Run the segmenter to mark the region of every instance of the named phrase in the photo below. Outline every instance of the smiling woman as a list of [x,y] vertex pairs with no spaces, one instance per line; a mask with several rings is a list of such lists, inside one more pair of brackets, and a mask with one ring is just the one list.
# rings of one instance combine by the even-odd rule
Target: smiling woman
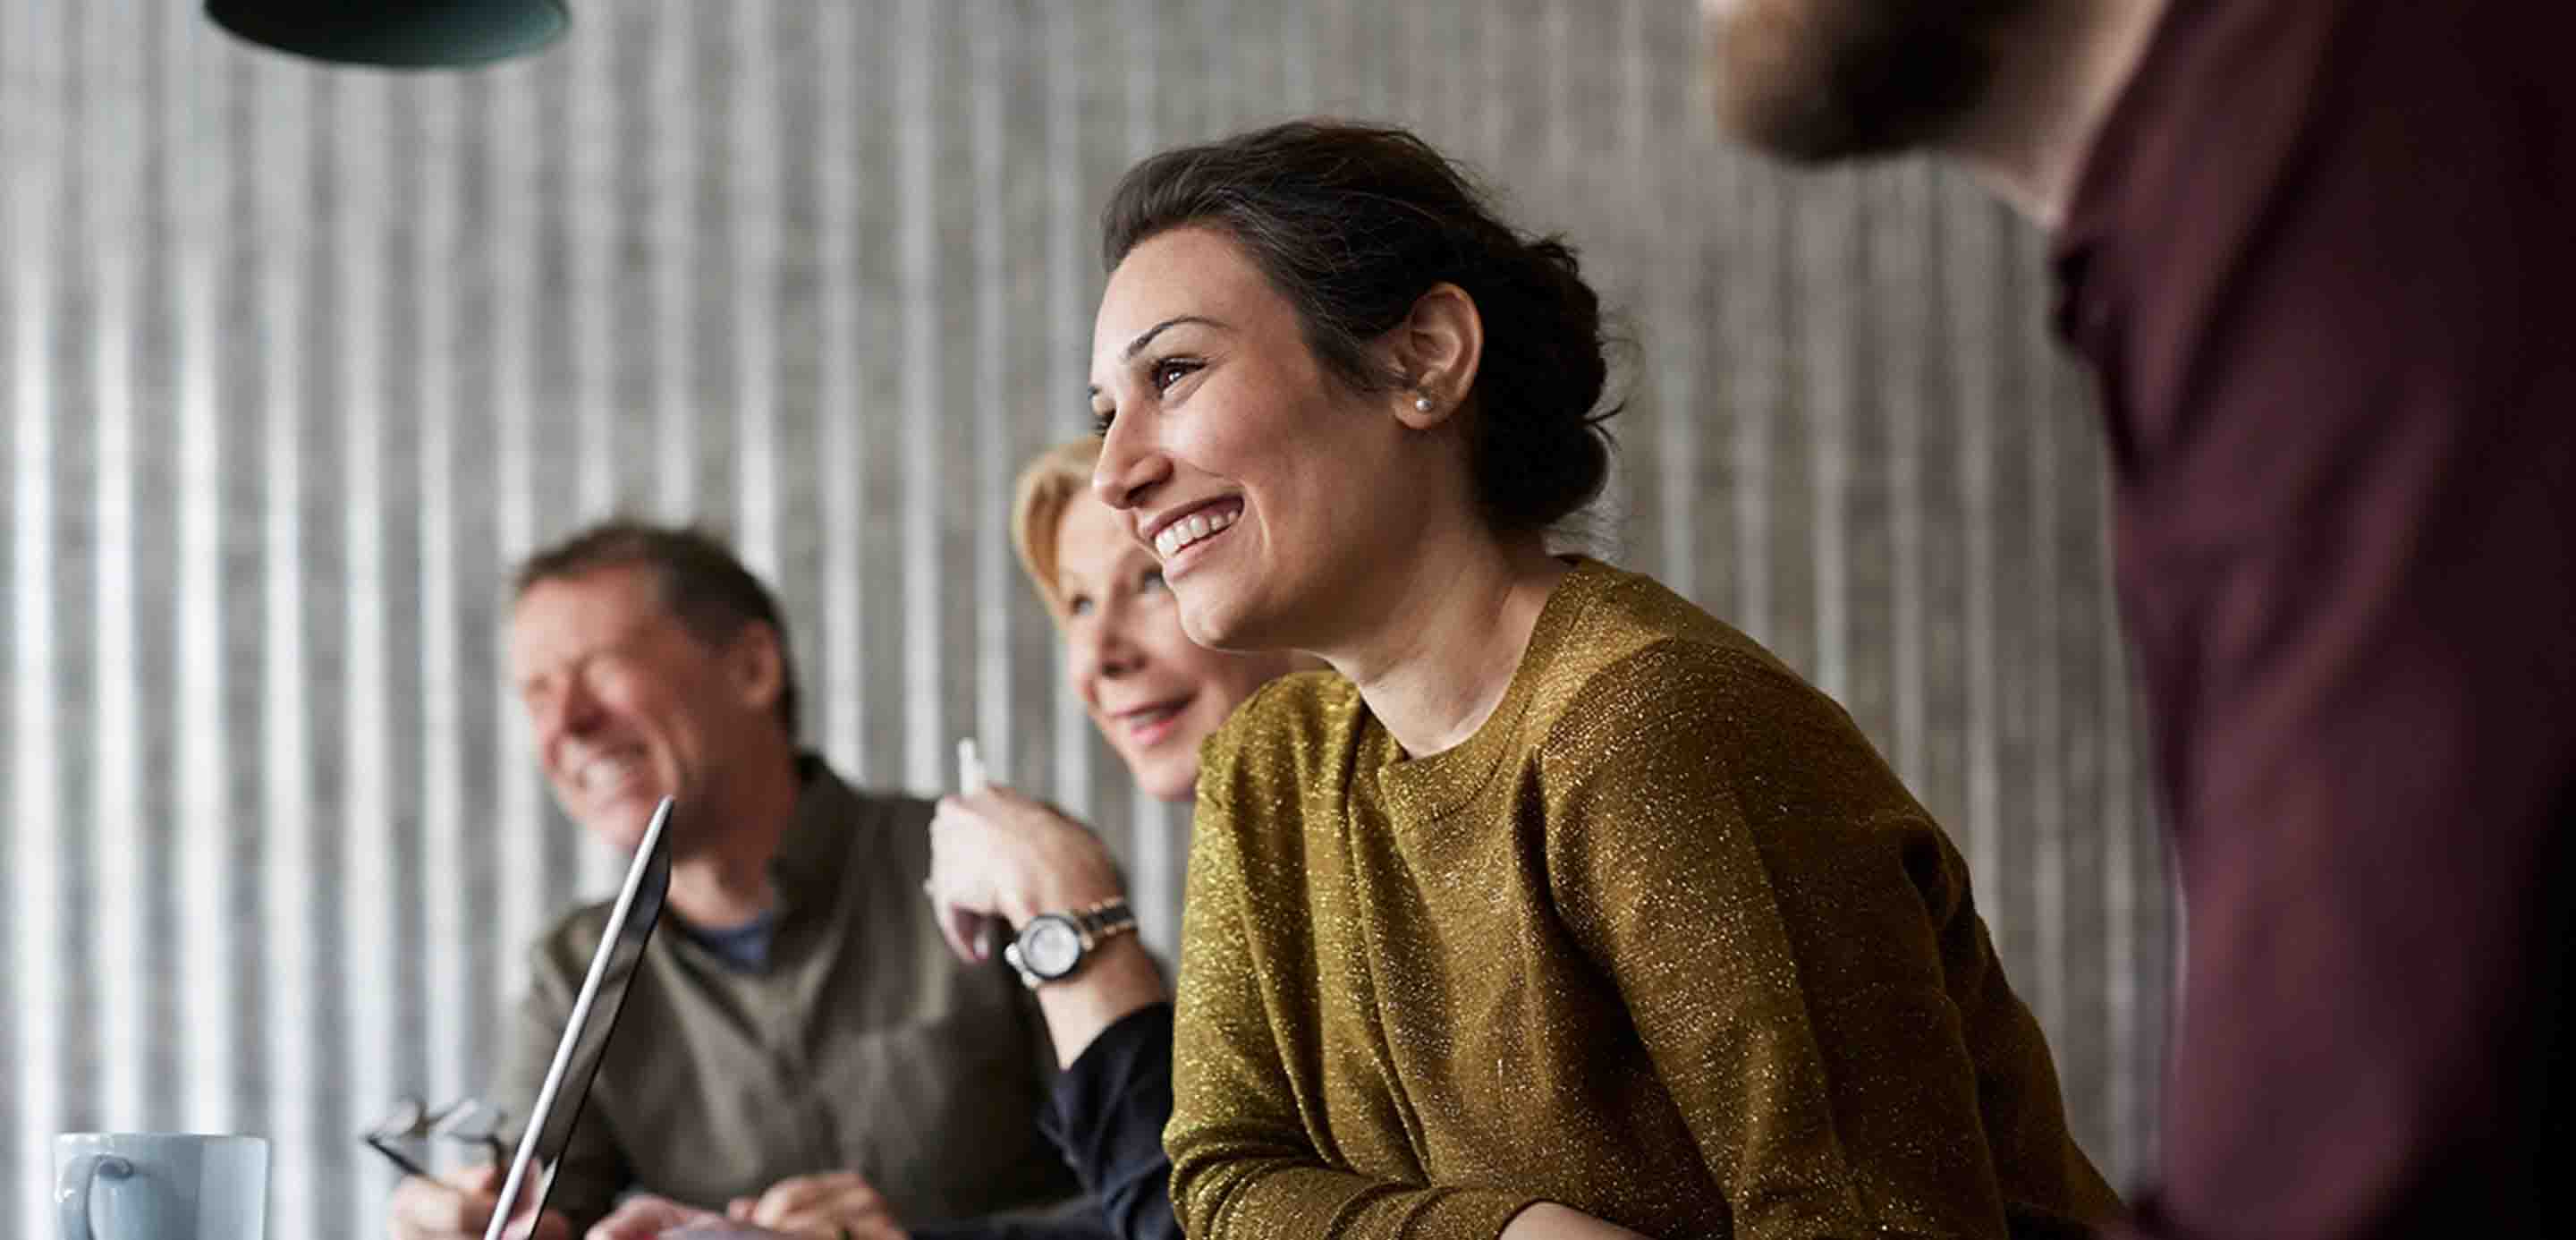
[[1647,578],[1545,552],[1543,533],[1598,491],[1607,465],[1600,309],[1567,245],[1514,232],[1445,158],[1400,130],[1303,122],[1155,156],[1127,174],[1104,213],[1109,279],[1094,328],[1093,405],[1104,435],[1093,488],[1155,555],[1189,636],[1208,646],[1310,650],[1340,672],[1289,676],[1257,693],[1207,745],[1199,788],[1176,1018],[1171,1197],[1191,1236],[1994,1236],[2049,1233],[2113,1213],[2119,1204],[2068,1134],[2040,1028],[2003,979],[1955,850],[1840,710],[1756,644]]
[[[1068,677],[1093,720],[1147,794],[1170,801],[1190,797],[1196,782],[1199,746],[1255,688],[1292,666],[1284,654],[1233,655],[1197,645],[1184,634],[1158,553],[1133,537],[1127,520],[1088,494],[1098,443],[1088,440],[1059,445],[1036,459],[1022,475],[1012,534],[1024,566],[1064,637]],[[1208,540],[1231,524],[1238,509],[1217,505],[1161,531],[1165,560],[1187,543]]]

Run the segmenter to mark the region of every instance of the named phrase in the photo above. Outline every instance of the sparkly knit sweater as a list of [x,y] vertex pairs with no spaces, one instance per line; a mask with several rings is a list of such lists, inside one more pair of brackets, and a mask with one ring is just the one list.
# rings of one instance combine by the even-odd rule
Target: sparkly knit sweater
[[1581,560],[1552,592],[1504,699],[1469,740],[1440,754],[1409,759],[1346,679],[1312,672],[1273,682],[1206,746],[1189,873],[1175,1035],[1172,1201],[1187,1234],[1199,1238],[1492,1237],[1525,1205],[1546,1199],[1661,1237],[2030,1236],[2117,1214],[2119,1202],[2070,1137],[2041,1029],[2003,977],[1956,851],[1839,708],[1750,640],[1647,578]]

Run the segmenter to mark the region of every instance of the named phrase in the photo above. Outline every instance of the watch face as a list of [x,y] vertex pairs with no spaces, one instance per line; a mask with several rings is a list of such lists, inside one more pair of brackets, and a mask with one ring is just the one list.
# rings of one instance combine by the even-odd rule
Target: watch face
[[1079,961],[1082,951],[1080,936],[1071,922],[1064,917],[1049,914],[1033,918],[1022,931],[1018,939],[1021,963],[1028,971],[1042,978],[1057,978],[1069,973]]

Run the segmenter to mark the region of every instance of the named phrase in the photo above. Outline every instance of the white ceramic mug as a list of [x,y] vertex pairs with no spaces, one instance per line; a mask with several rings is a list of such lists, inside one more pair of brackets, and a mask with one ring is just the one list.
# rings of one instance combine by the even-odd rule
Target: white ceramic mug
[[60,1240],[263,1240],[268,1148],[263,1138],[230,1135],[68,1133],[56,1137],[56,1201]]

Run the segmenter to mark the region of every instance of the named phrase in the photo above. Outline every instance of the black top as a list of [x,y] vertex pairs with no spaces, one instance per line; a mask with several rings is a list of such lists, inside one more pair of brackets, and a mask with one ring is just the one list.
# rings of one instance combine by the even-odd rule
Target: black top
[[915,1228],[915,1240],[1175,1240],[1181,1237],[1168,1197],[1170,1165],[1161,1141],[1173,1107],[1171,1087],[1173,1007],[1164,1001],[1128,1014],[1102,1032],[1056,1080],[1039,1128],[1059,1150],[1099,1209],[1098,1218],[991,1219]]

